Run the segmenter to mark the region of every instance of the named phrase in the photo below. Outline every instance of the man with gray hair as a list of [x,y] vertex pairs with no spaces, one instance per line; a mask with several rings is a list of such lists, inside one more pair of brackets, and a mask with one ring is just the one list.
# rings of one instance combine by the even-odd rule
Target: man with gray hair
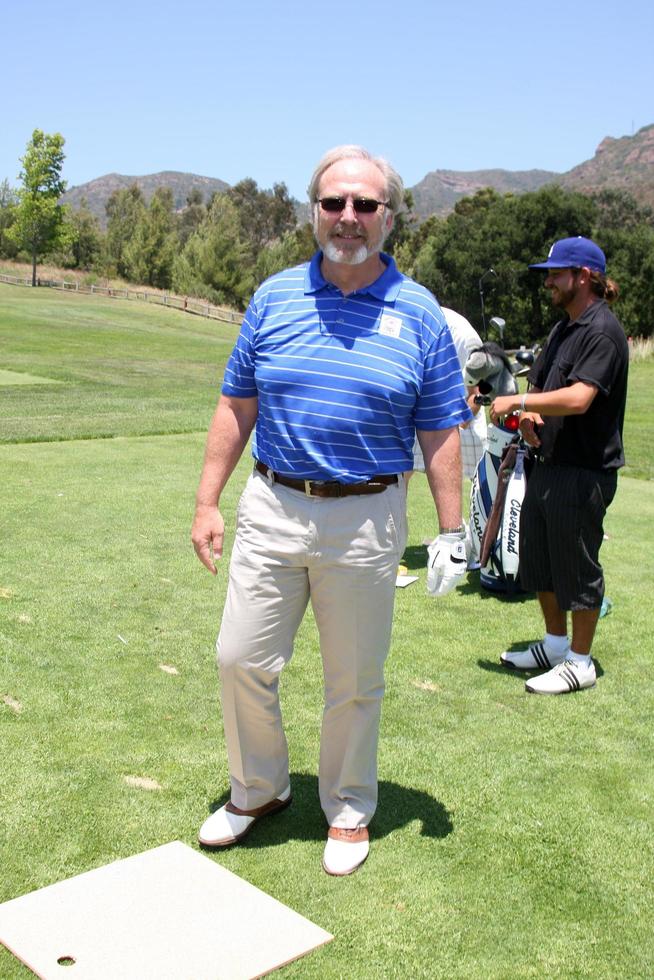
[[225,605],[217,647],[222,686],[222,705],[231,787],[231,800],[205,820],[199,835],[203,846],[220,847],[239,842],[259,818],[285,808],[291,801],[288,752],[277,693],[281,669],[291,658],[295,635],[310,599],[318,626],[325,687],[319,770],[319,796],[329,827],[322,867],[333,876],[354,872],[368,855],[368,826],[377,805],[377,746],[386,657],[390,643],[396,572],[407,539],[404,472],[410,468],[416,429],[441,528],[440,545],[429,578],[432,594],[445,595],[465,573],[461,503],[461,472],[458,425],[470,418],[457,357],[446,322],[432,294],[403,275],[382,248],[403,198],[402,180],[388,163],[358,146],[342,146],[325,154],[308,187],[318,251],[310,262],[270,277],[254,294],[226,369],[220,399],[209,431],[192,532],[197,557],[214,574],[223,549],[224,522],[218,508],[221,493],[253,432],[253,470],[240,500]]

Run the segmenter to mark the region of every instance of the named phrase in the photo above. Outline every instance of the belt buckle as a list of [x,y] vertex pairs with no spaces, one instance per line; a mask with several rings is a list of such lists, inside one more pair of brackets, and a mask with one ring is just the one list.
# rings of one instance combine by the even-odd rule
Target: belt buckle
[[305,479],[304,482],[304,489],[305,495],[309,497],[312,496],[311,489],[312,483],[316,481]]

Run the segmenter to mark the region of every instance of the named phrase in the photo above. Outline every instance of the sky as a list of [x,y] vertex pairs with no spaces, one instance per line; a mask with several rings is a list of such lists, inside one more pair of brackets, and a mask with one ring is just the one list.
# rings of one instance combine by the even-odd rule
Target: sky
[[512,0],[497,4],[472,0],[333,0],[323,5],[307,0],[244,0],[240,2],[147,0],[85,0],[28,0],[3,6],[0,81],[4,95],[0,126],[0,179],[18,187],[21,157],[35,128],[65,136],[64,176],[69,188],[112,172],[135,176],[173,169],[234,182],[252,176],[263,189],[283,180],[295,198],[306,201],[306,188],[314,166],[326,150],[341,143],[358,143],[389,159],[411,187],[432,170],[540,169],[563,172],[592,157],[602,138],[627,136],[654,122],[654,4],[649,0],[576,4],[570,0],[552,0],[544,5]]

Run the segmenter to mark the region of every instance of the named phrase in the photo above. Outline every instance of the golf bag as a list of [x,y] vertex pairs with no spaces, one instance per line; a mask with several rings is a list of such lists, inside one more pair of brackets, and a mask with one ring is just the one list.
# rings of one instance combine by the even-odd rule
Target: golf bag
[[[499,592],[520,591],[519,574],[519,535],[520,515],[530,460],[529,451],[519,434],[519,415],[514,413],[506,417],[503,425],[488,423],[486,448],[477,466],[471,488],[467,545],[469,566],[479,563],[481,585],[490,591]],[[480,393],[475,400],[482,405],[489,405],[497,395],[515,394],[519,390],[515,378],[526,373],[534,360],[535,349],[517,351],[513,363],[498,344],[487,341],[471,353],[464,369],[464,378],[467,385],[477,387]]]
[[508,592],[521,591],[519,579],[519,540],[520,514],[525,493],[528,464],[528,451],[518,432],[518,415],[508,416],[505,425],[489,424],[486,450],[477,467],[471,488],[469,516],[469,534],[471,555],[480,564],[480,581],[482,586],[493,592]]

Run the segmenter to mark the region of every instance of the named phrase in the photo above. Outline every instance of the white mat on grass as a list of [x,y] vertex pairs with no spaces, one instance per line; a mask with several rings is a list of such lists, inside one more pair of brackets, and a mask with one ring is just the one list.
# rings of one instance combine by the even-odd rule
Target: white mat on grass
[[47,980],[239,980],[260,977],[329,941],[333,936],[184,843],[175,841],[46,887],[0,905],[0,941],[39,976]]

